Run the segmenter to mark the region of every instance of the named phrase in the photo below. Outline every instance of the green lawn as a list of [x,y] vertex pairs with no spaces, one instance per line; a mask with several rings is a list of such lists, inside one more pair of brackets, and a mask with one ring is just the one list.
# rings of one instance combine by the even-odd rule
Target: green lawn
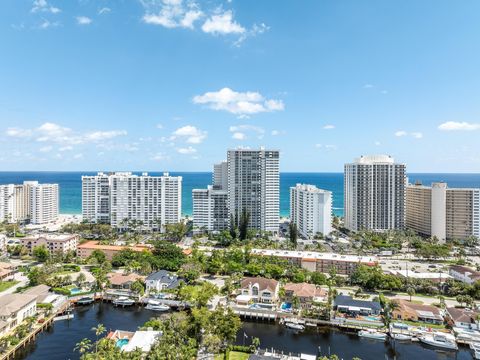
[[236,352],[232,351],[231,353],[230,351],[229,359],[227,360],[246,360],[249,358],[250,354],[240,352]]
[[0,292],[2,292],[6,290],[19,283],[18,281],[0,281]]
[[[397,321],[403,323],[413,326],[421,327],[419,326],[429,327],[433,329],[445,329],[445,325],[439,325],[426,323],[410,321],[400,320],[402,321]],[[392,321],[394,321],[393,319]]]

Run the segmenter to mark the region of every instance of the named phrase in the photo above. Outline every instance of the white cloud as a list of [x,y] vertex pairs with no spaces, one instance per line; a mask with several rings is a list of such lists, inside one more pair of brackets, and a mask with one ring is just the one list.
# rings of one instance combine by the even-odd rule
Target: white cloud
[[216,14],[211,15],[205,22],[202,26],[202,31],[213,34],[217,35],[238,34],[242,34],[246,32],[246,29],[238,23],[233,20],[233,14],[231,10],[229,10],[222,13]]
[[34,0],[33,3],[32,7],[31,12],[35,13],[36,12],[48,12],[54,14],[61,12],[61,10],[55,6],[51,6],[46,0]]
[[338,150],[336,145],[327,144],[325,145],[318,143],[314,145],[316,146],[315,147],[319,149],[324,149],[328,151]]
[[43,20],[38,26],[38,28],[43,29],[51,28],[52,27],[56,27],[60,25],[60,23],[58,22],[50,22],[49,20],[43,19]]
[[49,152],[54,148],[51,146],[45,146],[43,147],[42,147],[38,150],[43,153]]
[[92,19],[88,17],[84,16],[77,16],[76,18],[77,24],[82,25],[88,25],[92,23]]
[[143,0],[142,3],[146,10],[143,20],[146,24],[159,25],[168,28],[177,28],[177,27],[193,29],[195,21],[202,17],[203,13],[195,2],[191,2],[185,3],[181,0],[171,0],[149,1]]
[[60,147],[58,150],[61,152],[68,151],[72,151],[73,149],[73,147],[68,145],[66,146]]
[[414,138],[419,139],[423,138],[423,133],[419,132],[415,132],[407,133],[409,132],[402,130],[398,130],[400,131],[397,131],[393,134],[397,137],[401,137],[410,136]]
[[202,95],[198,95],[193,98],[193,103],[206,105],[209,109],[226,111],[238,115],[250,115],[265,112],[281,111],[284,110],[284,104],[282,100],[269,99],[265,99],[264,96],[257,92],[236,92],[229,88],[224,88],[215,92],[207,92]]
[[245,140],[246,138],[246,134],[239,132],[235,132],[234,134],[233,132],[232,138],[236,140]]
[[102,7],[104,8],[101,8],[98,12],[99,15],[106,14],[111,12],[111,9],[107,7]]
[[71,145],[102,141],[112,139],[119,136],[127,135],[126,130],[95,131],[82,134],[74,132],[72,129],[50,122],[46,122],[37,128],[28,129],[16,128],[8,128],[6,132],[7,137],[21,138],[38,141],[39,142],[51,142]]
[[375,141],[374,144],[376,146],[380,146],[381,144],[381,142],[379,141]]
[[284,130],[277,130],[275,129],[271,131],[271,135],[274,136],[278,136],[286,134],[286,131]]
[[176,138],[177,137],[186,138],[186,143],[197,144],[202,143],[203,141],[207,136],[207,132],[199,129],[194,126],[190,125],[186,125],[174,131],[173,134],[174,138],[172,140]]
[[161,124],[157,124],[156,127],[158,129],[163,129],[163,125]]
[[72,157],[75,159],[81,159],[83,158],[83,154],[81,153],[77,153],[79,154],[76,154]]
[[158,152],[160,153],[153,154],[150,158],[151,160],[158,161],[162,161],[169,160],[169,158],[166,154],[162,153]]
[[443,123],[438,126],[438,129],[444,131],[470,131],[479,130],[480,128],[480,123],[457,122],[455,122],[457,121],[448,121]]
[[190,146],[186,148],[178,148],[177,151],[178,153],[186,155],[191,154],[193,154],[197,152],[198,151],[194,148]]
[[323,128],[323,129],[328,130],[334,129],[335,127],[335,126],[331,124],[326,124],[328,125],[324,125]]

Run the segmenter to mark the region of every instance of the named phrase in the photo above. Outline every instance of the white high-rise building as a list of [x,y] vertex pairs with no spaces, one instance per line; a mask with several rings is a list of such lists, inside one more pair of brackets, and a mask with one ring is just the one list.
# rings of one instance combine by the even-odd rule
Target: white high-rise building
[[316,234],[320,233],[324,235],[329,235],[332,231],[332,192],[320,189],[313,185],[298,184],[290,189],[290,221],[297,225],[298,232],[303,237],[309,239],[313,238]]
[[222,162],[215,164],[214,163],[213,181],[213,185],[215,189],[228,191],[228,165],[227,161],[222,161]]
[[59,211],[59,188],[58,184],[40,184],[36,181],[26,181],[20,185],[12,184],[0,185],[0,221],[15,222],[30,222],[31,224],[40,225],[53,222],[58,219]]
[[363,156],[357,159],[352,163],[345,165],[344,178],[344,188],[345,228],[354,231],[364,230],[383,231],[394,229],[403,229],[405,221],[405,204],[406,170],[405,164],[395,163],[394,159],[387,155],[374,155],[372,156]]
[[165,225],[179,222],[181,218],[182,177],[174,177],[165,172],[163,176],[150,176],[146,173],[136,175],[129,172],[120,172],[107,174],[100,173],[95,177],[87,176],[82,177],[82,211],[86,220],[94,222],[109,222],[113,227],[124,228],[131,226],[134,221],[138,227],[163,230]]
[[42,224],[52,223],[58,219],[59,211],[59,188],[58,184],[40,184],[36,181],[26,181],[23,183],[28,194],[29,218],[31,224],[41,225]]
[[229,211],[238,226],[243,209],[247,211],[250,217],[249,222],[249,228],[252,229],[277,233],[279,228],[279,198],[280,194],[279,183],[279,151],[262,149],[258,150],[240,149],[235,150],[229,150],[227,154],[228,170],[228,203]]
[[92,176],[82,176],[82,208],[83,220],[93,223],[110,223],[110,178],[108,174],[100,172],[96,175]]
[[228,192],[225,190],[219,190],[214,188],[214,186],[208,186],[208,189],[195,189],[192,191],[193,203],[193,225],[195,231],[220,232],[229,228],[228,196]]

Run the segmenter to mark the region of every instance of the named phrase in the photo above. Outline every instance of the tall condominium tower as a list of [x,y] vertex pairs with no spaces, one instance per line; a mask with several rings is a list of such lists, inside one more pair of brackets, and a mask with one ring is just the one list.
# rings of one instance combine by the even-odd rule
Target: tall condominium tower
[[362,156],[349,164],[345,164],[344,175],[344,204],[345,228],[354,231],[363,230],[384,231],[394,229],[403,229],[405,220],[405,204],[406,170],[405,164],[395,163],[392,157],[385,155],[374,155],[372,156]]
[[228,191],[228,165],[227,161],[222,161],[222,162],[215,164],[214,163],[213,181],[213,185],[215,189]]
[[415,231],[424,236],[434,236],[443,241],[446,239],[457,239],[462,240],[471,236],[480,237],[480,189],[476,188],[448,188],[446,183],[434,183],[430,186],[425,186],[419,183],[412,185],[408,185],[406,191],[406,227]]
[[182,177],[173,177],[166,173],[162,176],[149,176],[146,172],[139,176],[128,172],[120,172],[107,174],[100,173],[95,177],[87,176],[82,177],[82,212],[88,221],[97,222],[109,222],[113,227],[126,228],[132,225],[132,222],[137,222],[137,226],[152,229],[164,230],[166,224],[179,222],[181,217],[181,203]]
[[216,189],[211,185],[204,189],[192,189],[193,205],[193,221],[194,231],[220,232],[227,229],[229,225],[229,214],[227,204],[228,194],[226,190]]
[[15,222],[28,222],[32,224],[39,225],[50,223],[58,220],[59,210],[59,188],[58,184],[40,184],[36,181],[26,181],[20,185],[12,184],[0,185],[0,221]]
[[332,192],[320,189],[313,185],[298,184],[290,189],[290,221],[296,224],[300,235],[308,239],[313,238],[316,234],[320,233],[324,235],[329,235],[332,231]]
[[277,233],[279,228],[279,151],[262,149],[258,150],[240,149],[235,150],[229,150],[227,154],[228,170],[228,203],[229,211],[238,226],[243,209],[250,214],[249,224],[249,228],[257,230],[267,231]]
[[29,181],[24,183],[25,188],[28,193],[28,210],[30,223],[39,225],[53,222],[58,219],[59,211],[59,188],[58,184],[40,184],[36,181]]

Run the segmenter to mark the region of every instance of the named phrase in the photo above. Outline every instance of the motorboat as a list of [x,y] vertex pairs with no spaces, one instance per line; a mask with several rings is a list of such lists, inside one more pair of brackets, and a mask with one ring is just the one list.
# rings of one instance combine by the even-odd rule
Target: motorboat
[[74,318],[74,314],[69,312],[63,315],[61,315],[54,317],[53,321],[68,320],[70,320]]
[[127,306],[131,306],[135,304],[135,301],[128,297],[122,296],[113,300],[112,303],[116,306],[120,306],[124,307]]
[[380,340],[386,340],[387,336],[387,334],[385,333],[379,332],[375,330],[369,329],[367,330],[362,330],[358,332],[358,336],[367,338],[371,339]]
[[458,347],[454,337],[449,334],[437,333],[428,333],[424,334],[419,338],[422,343],[436,347],[444,349],[454,350],[458,350]]
[[480,359],[480,343],[476,342],[472,342],[471,344],[470,342],[470,347],[472,350],[474,354],[473,355],[474,359]]
[[296,322],[290,321],[288,321],[284,324],[287,328],[299,331],[301,331],[305,330],[305,326]]
[[163,304],[160,303],[160,302],[152,300],[149,300],[148,305],[147,303],[146,309],[154,311],[164,312],[170,310],[170,306]]
[[390,337],[395,340],[402,341],[411,341],[413,337],[413,336],[407,334],[397,333],[390,333]]
[[93,297],[82,297],[76,301],[76,304],[81,305],[87,305],[91,304],[95,301]]

